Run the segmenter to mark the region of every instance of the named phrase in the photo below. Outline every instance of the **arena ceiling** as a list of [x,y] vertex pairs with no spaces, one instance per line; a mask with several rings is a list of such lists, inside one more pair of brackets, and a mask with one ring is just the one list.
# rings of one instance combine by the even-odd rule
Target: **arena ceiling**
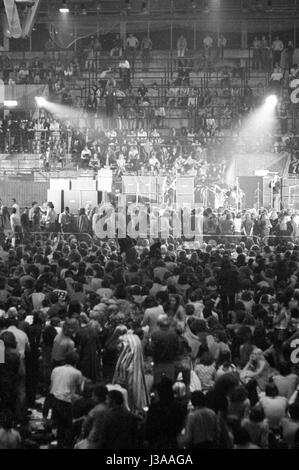
[[[115,18],[116,16],[142,18],[146,15],[150,17],[158,18],[162,16],[166,16],[186,15],[190,17],[205,15],[225,15],[230,14],[246,16],[263,16],[266,18],[273,15],[290,15],[293,19],[293,15],[299,11],[299,6],[297,0],[83,0],[65,0],[71,14],[78,17],[87,16],[97,16],[101,17],[110,16]],[[59,14],[59,9],[64,0],[42,0],[40,8],[39,19],[43,18],[44,16],[55,17]]]

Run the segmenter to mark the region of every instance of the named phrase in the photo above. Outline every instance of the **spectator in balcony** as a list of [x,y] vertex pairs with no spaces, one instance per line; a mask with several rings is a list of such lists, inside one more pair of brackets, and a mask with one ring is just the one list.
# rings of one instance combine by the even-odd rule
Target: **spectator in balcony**
[[96,37],[94,43],[94,47],[93,47],[95,52],[98,53],[100,53],[102,50],[102,45],[100,41],[100,38],[98,37]]
[[16,85],[16,84],[18,80],[17,81],[17,76],[15,72],[11,72],[9,77],[8,84],[10,86]]
[[170,87],[168,91],[168,97],[167,106],[174,104],[174,106],[177,106],[178,102],[179,89],[175,84],[175,82],[173,82]]
[[148,73],[150,61],[150,53],[152,49],[152,41],[150,37],[145,35],[141,42],[142,61],[143,67],[143,71]]
[[145,84],[143,80],[140,80],[140,85],[137,91],[138,91],[138,93],[139,97],[143,99],[148,93],[148,89],[145,85]]
[[283,42],[280,40],[279,36],[276,36],[274,41],[272,43],[273,61],[273,66],[280,66],[281,56],[281,54],[284,48]]
[[12,65],[10,60],[8,56],[5,56],[3,59],[2,65],[3,69],[3,79],[4,83],[8,83],[9,77],[9,75],[12,70]]
[[66,80],[70,80],[74,73],[74,71],[72,63],[68,64],[68,65],[64,71],[64,76]]
[[290,39],[285,50],[285,68],[290,71],[293,66],[294,49],[294,45],[292,41]]
[[160,162],[157,157],[155,153],[153,153],[149,160],[149,165],[150,171],[154,172],[158,172],[158,171],[160,167]]
[[186,38],[182,35],[178,38],[177,43],[177,57],[185,57],[185,55],[187,48],[187,42]]
[[252,44],[252,69],[258,71],[260,70],[261,66],[261,42],[256,35]]
[[132,75],[132,77],[134,76],[135,68],[135,62],[136,54],[139,44],[139,40],[131,33],[130,32],[129,36],[126,41],[126,46],[130,59]]
[[280,121],[281,129],[282,134],[286,134],[288,131],[288,114],[287,107],[285,103],[282,103],[279,110],[279,117]]
[[86,107],[87,111],[91,111],[90,112],[96,109],[96,100],[94,94],[90,93],[89,94],[86,103]]
[[113,39],[112,47],[110,51],[110,56],[113,57],[122,57],[123,50],[122,46],[122,42],[119,34],[117,34],[114,40]]
[[267,71],[269,70],[270,60],[270,49],[269,40],[265,37],[267,36],[263,35],[261,41],[261,63],[262,69],[263,71]]
[[86,169],[89,163],[91,157],[91,153],[90,149],[89,149],[87,144],[86,144],[81,152],[81,160],[82,168],[84,168]]
[[204,38],[203,40],[204,52],[206,60],[210,60],[213,46],[213,39],[209,33],[207,33]]
[[87,50],[87,54],[85,64],[85,69],[90,70],[92,70],[94,66],[94,60],[96,56],[95,52],[93,47],[91,47]]
[[227,45],[227,40],[221,32],[218,39],[217,47],[218,45],[218,58],[224,59],[224,52]]
[[279,65],[277,65],[274,69],[272,75],[271,73],[270,82],[270,86],[273,92],[279,94],[281,91],[282,86],[283,82],[283,74],[281,69]]
[[61,77],[63,74],[64,67],[63,66],[60,60],[58,60],[55,64],[55,72],[57,76]]
[[105,96],[106,115],[108,119],[108,127],[110,128],[114,127],[113,122],[114,114],[117,102],[116,97],[116,93],[114,89],[106,91]]
[[28,83],[29,77],[29,72],[28,68],[25,63],[23,63],[20,68],[19,72],[18,73],[18,80],[20,84],[24,84]]
[[131,68],[130,63],[126,57],[125,57],[120,61],[119,66],[119,72],[120,78],[122,81],[122,88],[123,90],[127,90],[129,88],[130,84],[131,72]]
[[299,68],[297,64],[294,64],[290,70],[290,79],[293,78],[298,78],[299,74]]

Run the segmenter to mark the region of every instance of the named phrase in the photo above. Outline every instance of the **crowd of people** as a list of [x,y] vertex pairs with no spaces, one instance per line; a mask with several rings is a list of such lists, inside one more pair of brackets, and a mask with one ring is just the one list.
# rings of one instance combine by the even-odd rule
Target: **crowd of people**
[[[0,252],[0,346],[5,360],[0,362],[0,448],[28,448],[53,447],[83,449],[95,448],[106,449],[145,448],[149,449],[254,448],[298,448],[299,433],[298,369],[292,341],[298,338],[298,246],[295,239],[283,236],[292,219],[287,213],[281,213],[276,221],[277,246],[264,244],[256,236],[251,214],[243,214],[234,242],[221,240],[221,235],[229,232],[236,221],[227,210],[219,218],[221,234],[212,233],[192,247],[183,239],[115,239],[103,240],[59,233],[55,224],[58,217],[52,204],[47,205],[46,236],[33,234],[37,204],[33,203],[29,230],[2,237]],[[212,209],[204,212],[204,224],[210,227],[214,217]],[[18,202],[13,200],[11,222],[17,219],[20,209]],[[65,230],[70,221],[66,209],[58,219]],[[265,228],[266,211],[261,211],[257,222]],[[275,218],[272,213],[270,219],[274,227]]]
[[[14,199],[9,210],[0,199],[0,448],[151,449],[256,449],[299,448],[299,382],[296,345],[299,338],[299,232],[297,211],[258,208],[242,210],[233,198],[234,188],[230,188],[220,209],[202,209],[202,240],[190,240],[185,236],[176,237],[169,221],[169,236],[147,234],[141,238],[120,237],[98,238],[96,227],[102,206],[81,208],[76,219],[67,206],[59,214],[51,202],[24,207]],[[107,69],[91,92],[77,126],[72,119],[62,121],[42,110],[37,119],[21,121],[10,115],[1,123],[0,144],[4,150],[10,145],[23,151],[36,149],[41,155],[46,169],[51,169],[54,160],[62,163],[65,155],[71,153],[73,162],[85,169],[113,168],[117,177],[129,174],[167,175],[166,191],[158,215],[174,221],[173,184],[177,175],[194,175],[199,194],[203,186],[223,183],[231,152],[289,152],[296,173],[297,138],[289,132],[286,108],[278,108],[281,128],[277,136],[255,138],[238,132],[244,119],[263,100],[264,88],[259,86],[256,95],[248,86],[243,93],[231,86],[229,70],[225,70],[218,89],[201,91],[190,84],[186,62],[182,61],[175,81],[162,91],[157,84],[131,87],[137,48],[141,47],[144,70],[148,68],[152,46],[150,38],[139,40],[131,34],[124,45],[117,36],[110,55],[120,61],[117,72]],[[72,77],[78,77],[82,68],[89,69],[102,50],[101,41],[94,39],[81,64],[75,60],[70,64],[52,63],[50,71],[37,62],[27,69],[25,65],[11,75],[9,60],[4,60],[5,81],[25,83],[48,81],[52,95],[63,104],[75,105],[71,98]],[[161,132],[168,114],[178,106],[196,114],[195,126]],[[208,33],[203,42],[206,62],[211,60],[213,39]],[[180,36],[177,43],[178,59],[184,59],[188,48],[185,38]],[[223,57],[227,41],[223,35],[217,45],[219,57]],[[275,65],[282,49],[272,46]],[[255,69],[261,67],[255,54]],[[151,218],[150,209],[146,209],[147,221]],[[132,213],[125,222],[132,221]],[[37,145],[43,139],[44,147]]]
[[[281,210],[260,208],[238,210],[233,189],[228,193],[225,205],[214,210],[210,208],[205,209],[198,206],[187,208],[176,208],[172,201],[168,198],[160,204],[145,205],[143,201],[133,203],[132,208],[136,207],[132,213],[129,203],[126,208],[125,227],[129,226],[130,221],[137,226],[145,222],[145,229],[139,228],[136,233],[143,238],[151,237],[155,234],[162,236],[166,233],[175,238],[183,236],[185,240],[199,240],[194,236],[200,234],[205,241],[215,238],[216,242],[235,242],[250,240],[259,244],[272,245],[288,241],[297,242],[299,235],[299,216],[297,210],[285,209]],[[4,241],[6,233],[13,235],[14,246],[18,239],[24,240],[29,234],[50,233],[75,233],[86,234],[90,237],[105,239],[110,232],[103,231],[100,235],[96,226],[100,219],[107,224],[109,219],[115,215],[110,211],[113,210],[116,215],[122,210],[116,201],[112,204],[104,202],[95,207],[88,203],[85,208],[78,208],[78,214],[71,213],[67,206],[59,214],[51,201],[40,204],[34,200],[30,208],[26,207],[21,209],[15,198],[10,211],[0,198],[0,229],[1,237]],[[175,224],[178,218],[181,222],[182,229],[179,231]],[[188,213],[190,217],[190,227],[194,227],[187,230],[187,219]],[[155,219],[159,228],[156,232],[153,228]]]

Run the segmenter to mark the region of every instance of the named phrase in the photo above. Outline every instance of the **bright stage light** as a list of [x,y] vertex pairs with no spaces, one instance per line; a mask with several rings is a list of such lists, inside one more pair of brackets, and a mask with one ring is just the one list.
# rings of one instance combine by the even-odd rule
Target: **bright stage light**
[[18,101],[14,100],[4,100],[4,107],[11,108],[18,106]]
[[69,13],[69,9],[65,1],[63,1],[61,7],[59,9],[60,12],[63,13]]
[[39,96],[35,97],[35,100],[38,106],[38,107],[42,107],[46,105],[47,101],[44,97],[37,97]]
[[271,107],[275,107],[278,103],[278,99],[276,95],[270,95],[266,98],[265,103],[265,104]]

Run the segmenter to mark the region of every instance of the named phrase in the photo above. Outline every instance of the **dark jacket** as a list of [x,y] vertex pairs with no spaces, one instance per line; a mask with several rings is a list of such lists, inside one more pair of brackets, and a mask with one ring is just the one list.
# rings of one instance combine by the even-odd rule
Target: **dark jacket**
[[121,406],[110,409],[106,416],[103,431],[103,439],[101,448],[106,449],[134,449],[138,448],[138,420],[136,416]]
[[154,363],[157,364],[168,363],[172,363],[177,357],[179,350],[179,342],[177,334],[170,328],[165,329],[161,329],[153,333],[151,337],[151,345]]

